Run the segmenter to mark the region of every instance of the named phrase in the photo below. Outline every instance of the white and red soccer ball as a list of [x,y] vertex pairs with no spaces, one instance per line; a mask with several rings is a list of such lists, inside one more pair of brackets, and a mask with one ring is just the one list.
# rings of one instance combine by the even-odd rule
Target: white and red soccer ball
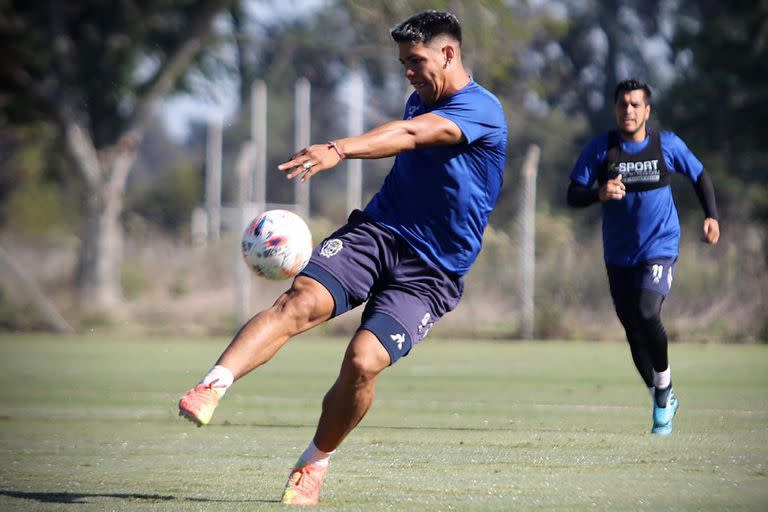
[[296,275],[307,265],[312,253],[312,235],[304,220],[298,215],[288,210],[274,209],[265,212],[255,218],[244,231],[241,243],[242,254],[246,264],[258,275],[273,280],[287,279]]

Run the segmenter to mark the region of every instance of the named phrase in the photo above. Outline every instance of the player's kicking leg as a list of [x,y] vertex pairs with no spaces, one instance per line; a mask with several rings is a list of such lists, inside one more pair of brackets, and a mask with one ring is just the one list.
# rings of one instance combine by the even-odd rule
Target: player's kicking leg
[[210,421],[214,411],[227,389],[233,382],[234,378],[229,370],[222,366],[217,365],[207,374],[203,381],[185,394],[179,401],[179,415],[184,417],[195,423],[199,426],[207,425]]
[[179,414],[200,426],[208,424],[221,398],[234,381],[271,359],[290,338],[323,322],[329,318],[333,310],[334,300],[325,287],[310,277],[299,275],[294,281],[290,289],[280,296],[272,307],[261,312],[249,320],[240,330],[212,368],[201,382],[183,396],[179,402]]

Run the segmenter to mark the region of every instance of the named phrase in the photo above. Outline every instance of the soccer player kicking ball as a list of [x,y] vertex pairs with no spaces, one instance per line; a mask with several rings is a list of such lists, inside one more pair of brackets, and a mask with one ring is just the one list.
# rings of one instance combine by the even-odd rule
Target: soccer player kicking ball
[[670,173],[679,172],[691,180],[704,211],[703,240],[709,244],[716,244],[719,237],[719,227],[713,186],[701,163],[674,133],[651,131],[646,125],[650,115],[651,90],[646,84],[637,80],[625,80],[615,88],[614,111],[618,129],[593,138],[582,151],[571,173],[567,201],[571,207],[584,207],[600,201],[602,205],[604,255],[611,293],[617,315],[625,330],[634,363],[653,397],[653,434],[667,435],[672,432],[674,419],[679,403],[672,388],[667,336],[660,317],[662,304],[670,290],[677,261],[680,232],[679,222],[670,187]]
[[410,352],[442,316],[456,307],[463,293],[463,277],[481,249],[482,236],[502,185],[507,137],[505,115],[497,98],[470,78],[462,64],[460,23],[451,13],[428,11],[412,16],[391,30],[406,77],[416,90],[407,101],[403,120],[385,123],[364,134],[307,147],[279,166],[288,178],[306,180],[348,158],[376,159],[397,155],[382,187],[363,210],[351,212],[348,222],[315,248],[310,262],[272,306],[251,318],[240,330],[203,380],[179,401],[180,413],[200,425],[208,423],[217,404],[233,382],[271,359],[290,338],[366,302],[360,326],[348,344],[338,377],[325,396],[316,434],[289,475],[282,501],[294,505],[316,505],[331,455],[365,415],[373,401],[376,381],[380,372]]

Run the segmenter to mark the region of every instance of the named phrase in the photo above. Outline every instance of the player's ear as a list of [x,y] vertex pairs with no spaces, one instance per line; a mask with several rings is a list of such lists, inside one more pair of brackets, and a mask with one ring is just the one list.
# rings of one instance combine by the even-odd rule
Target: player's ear
[[444,63],[444,68],[447,68],[455,57],[456,53],[455,47],[450,42],[445,46],[443,47]]

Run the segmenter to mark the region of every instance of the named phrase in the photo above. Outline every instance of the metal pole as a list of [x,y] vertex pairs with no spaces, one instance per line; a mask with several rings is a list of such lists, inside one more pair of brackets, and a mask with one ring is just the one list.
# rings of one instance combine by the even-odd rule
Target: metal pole
[[221,191],[222,169],[222,151],[223,121],[220,116],[213,116],[209,121],[207,136],[206,169],[206,211],[208,218],[208,229],[209,239],[216,240],[220,239],[221,213]]
[[[310,133],[311,111],[310,102],[311,86],[309,81],[305,78],[299,78],[295,85],[295,129],[294,146],[297,151],[310,145]],[[302,183],[298,180],[294,180],[295,202],[295,206],[298,214],[305,218],[309,215],[310,187],[311,180]]]
[[535,296],[535,220],[536,186],[537,173],[540,154],[540,148],[534,144],[528,148],[521,172],[520,221],[520,246],[521,296],[521,315],[520,334],[523,339],[532,339],[534,334]]
[[251,106],[251,139],[255,146],[255,160],[252,170],[252,175],[248,189],[249,191],[248,200],[255,202],[255,211],[262,212],[266,209],[267,185],[266,173],[267,159],[267,91],[266,85],[263,81],[259,80],[253,83]]
[[250,140],[242,146],[235,167],[238,188],[237,201],[237,220],[235,226],[237,243],[235,253],[235,289],[236,293],[235,302],[236,312],[235,310],[236,325],[242,325],[250,318],[250,308],[252,292],[252,282],[253,276],[242,260],[239,236],[254,216],[252,204],[248,199],[250,194],[249,183],[249,171],[253,166],[256,155],[255,144]]
[[[363,108],[364,94],[364,86],[362,74],[356,70],[351,72],[348,84],[349,88],[349,92],[347,96],[348,106],[348,116],[347,131],[350,136],[358,135],[363,133],[364,125],[364,112]],[[362,160],[358,159],[349,159],[348,164],[347,199],[347,208],[348,212],[361,208],[362,200]]]

